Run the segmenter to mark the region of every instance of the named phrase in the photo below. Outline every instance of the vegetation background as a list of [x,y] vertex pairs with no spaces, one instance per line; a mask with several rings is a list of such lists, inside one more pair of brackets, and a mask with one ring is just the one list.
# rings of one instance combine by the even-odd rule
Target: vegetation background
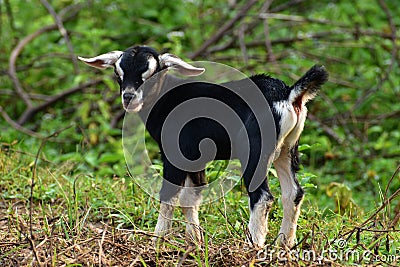
[[[230,266],[278,264],[302,265],[399,264],[399,235],[400,203],[399,199],[400,129],[400,93],[399,44],[400,12],[397,1],[371,0],[346,1],[289,0],[245,1],[200,0],[150,1],[103,0],[79,1],[75,0],[0,0],[0,265],[5,266],[182,266]],[[330,73],[330,81],[309,107],[309,117],[301,141],[303,167],[299,175],[301,183],[307,190],[299,226],[297,251],[315,251],[314,259],[295,258],[283,260],[276,257],[262,258],[244,242],[248,217],[246,194],[241,182],[223,199],[211,205],[203,206],[201,219],[206,240],[202,248],[186,248],[182,237],[183,221],[179,213],[175,224],[177,233],[168,239],[162,248],[154,249],[149,240],[156,221],[158,204],[134,184],[135,175],[147,170],[143,165],[127,173],[121,142],[121,132],[123,117],[118,88],[111,71],[95,71],[78,62],[77,55],[92,56],[113,50],[122,50],[134,44],[146,44],[162,51],[170,51],[187,60],[204,60],[224,63],[248,74],[267,73],[290,84],[316,62],[325,65]],[[273,247],[282,215],[279,199],[279,185],[272,171],[270,182],[277,200],[271,218],[268,245]],[[342,257],[330,258],[325,252],[330,249],[368,252],[369,258]],[[207,169],[209,176],[224,175],[221,162],[214,162]],[[159,168],[156,150],[148,149],[154,160],[154,168]]]

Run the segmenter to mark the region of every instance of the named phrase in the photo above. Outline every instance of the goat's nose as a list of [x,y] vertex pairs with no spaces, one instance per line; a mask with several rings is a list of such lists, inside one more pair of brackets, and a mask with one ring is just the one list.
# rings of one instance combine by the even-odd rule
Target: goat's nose
[[136,96],[135,94],[131,93],[124,93],[123,96],[124,101],[129,101],[133,100]]

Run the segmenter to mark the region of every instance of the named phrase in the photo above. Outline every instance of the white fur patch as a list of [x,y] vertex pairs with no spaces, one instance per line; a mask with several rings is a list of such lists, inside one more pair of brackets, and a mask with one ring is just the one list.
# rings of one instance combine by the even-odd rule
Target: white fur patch
[[200,225],[198,215],[200,205],[202,200],[202,196],[199,192],[195,192],[194,186],[191,179],[187,177],[185,182],[185,186],[182,190],[179,197],[180,204],[184,215],[186,220],[186,237],[189,242],[193,243],[200,243],[202,240]]
[[148,62],[148,69],[144,72],[142,74],[142,80],[145,81],[151,77],[154,73],[156,70],[157,66],[157,62],[155,58],[153,57],[149,57]]
[[155,235],[159,236],[163,236],[167,234],[171,231],[172,226],[172,222],[174,210],[174,206],[169,204],[161,203],[160,206],[160,210],[157,222],[155,229]]
[[297,227],[297,221],[299,217],[300,213],[301,202],[297,205],[295,205],[295,200],[298,193],[298,186],[295,182],[295,178],[292,172],[291,167],[291,160],[289,154],[288,148],[286,147],[282,149],[281,156],[274,162],[274,166],[277,172],[280,184],[282,197],[283,213],[283,218],[279,235],[279,239],[281,244],[290,248],[294,246],[296,237],[295,235]]
[[121,80],[122,81],[124,77],[124,72],[121,67],[120,65],[121,61],[122,58],[120,58],[116,61],[115,66],[115,68],[117,73],[119,76],[119,77]]
[[274,107],[276,111],[280,114],[281,118],[280,123],[280,135],[279,135],[277,147],[280,148],[288,135],[293,129],[296,126],[297,122],[297,116],[292,105],[287,101],[280,101],[274,103]]
[[307,116],[307,110],[306,106],[303,106],[297,118],[297,121],[294,128],[292,130],[286,137],[285,140],[285,144],[289,147],[293,147],[299,138],[304,128],[304,124]]
[[155,242],[159,239],[156,237],[161,237],[166,235],[171,232],[173,219],[174,211],[175,207],[177,203],[177,196],[173,197],[170,203],[166,203],[162,202],[160,204],[160,209],[158,218],[154,233],[157,236],[152,240]]
[[250,212],[249,226],[248,226],[252,241],[252,243],[260,248],[263,247],[265,242],[268,231],[268,216],[272,203],[272,201],[264,196],[260,200],[254,207]]
[[316,93],[310,93],[309,91],[305,91],[305,90],[299,87],[294,87],[296,88],[293,88],[289,96],[288,101],[292,104],[301,93],[301,91],[305,92],[303,96],[302,95],[302,100],[303,104],[306,104],[308,101],[313,99],[316,95]]

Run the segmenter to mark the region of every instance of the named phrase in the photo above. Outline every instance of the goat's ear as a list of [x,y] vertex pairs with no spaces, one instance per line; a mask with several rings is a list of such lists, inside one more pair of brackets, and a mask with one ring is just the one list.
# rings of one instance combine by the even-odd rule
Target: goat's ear
[[165,68],[165,67],[169,68],[173,68],[177,70],[181,74],[187,76],[197,76],[202,74],[205,70],[204,68],[199,68],[195,67],[184,61],[175,55],[167,53],[159,56],[159,60],[161,65],[161,68]]
[[118,60],[123,53],[122,51],[113,51],[108,53],[99,55],[95,57],[89,58],[78,57],[78,59],[82,61],[88,65],[99,69],[104,69],[108,67],[114,67],[115,62]]

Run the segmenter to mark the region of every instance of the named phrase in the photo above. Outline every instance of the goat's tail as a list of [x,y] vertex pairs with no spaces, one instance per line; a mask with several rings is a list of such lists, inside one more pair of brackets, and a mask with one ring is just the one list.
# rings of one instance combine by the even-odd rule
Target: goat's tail
[[289,98],[290,101],[300,107],[301,105],[314,98],[321,87],[328,79],[328,73],[324,66],[320,65],[315,65],[291,87],[291,92]]

